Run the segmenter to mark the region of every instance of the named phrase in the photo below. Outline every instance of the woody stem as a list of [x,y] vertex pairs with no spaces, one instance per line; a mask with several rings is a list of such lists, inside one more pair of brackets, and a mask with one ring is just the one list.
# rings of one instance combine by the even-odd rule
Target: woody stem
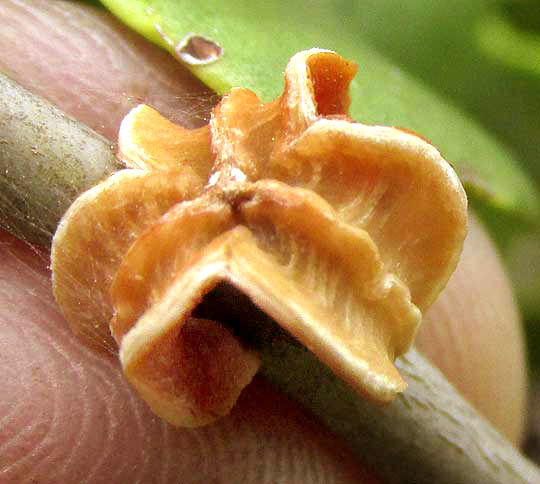
[[0,225],[21,238],[33,243],[48,245],[62,215],[79,193],[89,188],[119,168],[115,158],[113,145],[104,138],[59,110],[43,99],[30,93],[0,73]]

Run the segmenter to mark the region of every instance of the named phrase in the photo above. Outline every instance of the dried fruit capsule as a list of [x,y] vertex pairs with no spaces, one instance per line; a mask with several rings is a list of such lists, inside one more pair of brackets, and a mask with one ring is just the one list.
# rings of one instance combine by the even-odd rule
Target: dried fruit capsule
[[177,425],[202,425],[228,412],[259,366],[257,355],[237,342],[232,334],[219,325],[219,307],[214,310],[217,322],[197,317],[197,308],[209,293],[224,285],[233,286],[308,348],[359,392],[379,401],[389,401],[406,386],[392,362],[410,347],[424,311],[434,300],[456,266],[466,232],[466,197],[455,173],[435,148],[419,137],[398,129],[354,123],[347,118],[349,84],[357,68],[333,52],[315,49],[294,55],[286,69],[286,92],[276,101],[262,105],[254,93],[244,89],[233,89],[214,110],[209,126],[191,131],[172,124],[146,105],[134,109],[125,119],[120,130],[119,156],[130,169],[120,172],[83,195],[66,214],[53,241],[54,292],[71,324],[84,332],[95,326],[103,338],[108,324],[120,348],[120,358],[126,375],[158,415]]

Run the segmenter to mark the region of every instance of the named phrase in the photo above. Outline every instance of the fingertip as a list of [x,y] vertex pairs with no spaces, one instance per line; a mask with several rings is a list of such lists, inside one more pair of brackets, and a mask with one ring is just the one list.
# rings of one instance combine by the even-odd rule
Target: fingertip
[[460,262],[444,291],[427,313],[417,339],[417,346],[447,377],[478,410],[492,422],[499,431],[517,445],[521,442],[524,427],[526,396],[526,367],[524,341],[520,318],[513,292],[502,262],[492,241],[484,228],[475,216],[471,214],[469,230]]

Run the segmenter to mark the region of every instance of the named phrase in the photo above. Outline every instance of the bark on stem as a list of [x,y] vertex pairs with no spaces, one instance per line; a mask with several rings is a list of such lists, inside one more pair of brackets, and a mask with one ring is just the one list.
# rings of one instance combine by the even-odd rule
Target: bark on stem
[[507,484],[540,482],[540,475],[537,468],[527,460],[463,399],[445,377],[414,349],[398,360],[396,364],[410,387],[391,404],[386,406],[378,406],[360,397],[319,362],[312,353],[285,340],[262,346],[264,361],[262,372],[273,384],[293,397],[347,442],[354,452],[391,482],[453,484],[460,483]]
[[115,159],[113,147],[109,141],[60,111],[41,98],[30,93],[0,73],[0,225],[16,235],[30,242],[48,245],[62,215],[79,193],[94,185],[119,167]]
[[[263,374],[277,386],[298,401],[347,442],[360,458],[371,463],[390,482],[486,484],[540,483],[540,471],[494,430],[420,354],[413,350],[397,363],[409,384],[408,390],[393,403],[385,407],[376,406],[357,395],[338,379],[307,350],[280,330],[273,322],[261,317],[260,324],[232,328],[238,336],[258,348],[263,357]],[[48,244],[63,213],[79,193],[93,185],[118,168],[110,143],[87,127],[70,118],[40,98],[31,94],[0,74],[0,226],[28,241]]]

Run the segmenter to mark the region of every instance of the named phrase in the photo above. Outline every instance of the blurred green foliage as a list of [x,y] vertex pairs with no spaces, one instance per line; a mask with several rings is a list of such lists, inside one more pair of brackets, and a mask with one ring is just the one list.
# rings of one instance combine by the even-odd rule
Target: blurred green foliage
[[[513,150],[532,177],[540,182],[540,2],[536,0],[407,0],[361,0],[348,18],[348,22],[357,29],[359,37],[369,40],[376,48],[417,78],[421,79],[468,112]],[[336,10],[346,9],[350,1],[342,0]]]

